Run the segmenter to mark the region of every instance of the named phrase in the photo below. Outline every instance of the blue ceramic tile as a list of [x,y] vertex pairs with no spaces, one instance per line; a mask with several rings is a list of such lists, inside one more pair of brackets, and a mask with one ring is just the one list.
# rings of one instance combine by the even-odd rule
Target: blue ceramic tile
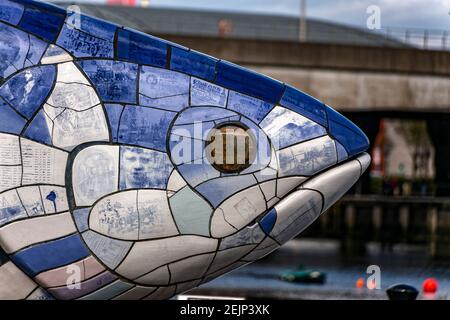
[[82,14],[80,15],[76,12],[70,12],[66,20],[66,23],[69,27],[78,29],[78,30],[104,40],[109,41],[113,41],[114,39],[117,26],[109,22],[101,20],[97,18],[93,18]]
[[327,111],[329,120],[330,134],[341,143],[346,150],[349,156],[352,156],[367,150],[369,146],[369,141],[365,134],[352,122],[336,111],[334,109],[327,107]]
[[97,233],[90,230],[83,233],[83,238],[86,244],[95,255],[98,258],[108,267],[112,269],[116,268],[120,263],[128,252],[133,243],[129,241],[123,241],[111,238]]
[[61,48],[55,45],[52,45],[48,47],[45,53],[45,57],[55,57],[67,55],[67,52]]
[[261,220],[259,223],[261,227],[265,234],[269,235],[273,228],[276,222],[277,218],[277,213],[275,208],[272,208]]
[[[6,193],[5,198],[1,197],[0,214],[0,227],[12,221],[22,218],[26,218],[27,214],[17,195],[15,194],[11,197],[6,198]],[[15,193],[15,190],[9,192]]]
[[50,9],[50,7],[46,8],[40,5],[40,7],[30,6],[26,6],[21,20],[18,26],[22,29],[28,32],[38,36],[50,42],[54,42],[58,35],[60,29],[65,19],[65,11],[61,9]]
[[229,99],[227,108],[236,111],[250,119],[258,124],[262,120],[273,107],[273,104],[268,103],[264,101],[236,92],[232,91],[229,94]]
[[0,132],[9,133],[20,134],[26,123],[26,120],[22,117],[5,103],[0,99]]
[[47,124],[43,110],[38,112],[38,113],[31,122],[25,131],[24,136],[31,139],[48,145],[52,145],[52,139],[50,135],[50,131]]
[[72,214],[78,230],[79,232],[83,232],[89,229],[89,223],[88,221],[91,208],[84,208],[82,209],[74,210]]
[[228,90],[224,88],[202,80],[196,78],[192,78],[191,83],[191,106],[212,106],[225,107],[227,99],[228,94]]
[[153,188],[160,189],[165,189],[170,175],[173,169],[171,162],[167,154],[161,152],[135,147],[122,147],[120,149],[120,190],[131,189]]
[[159,68],[143,66],[141,69],[139,86],[140,100],[141,105],[160,108],[175,111],[179,111],[189,106],[189,99],[190,77],[181,73]]
[[136,82],[138,69],[137,65],[129,63],[109,60],[86,60],[78,62],[95,86],[103,101],[113,102],[136,103]]
[[229,89],[261,99],[273,104],[277,104],[283,94],[284,86],[285,85],[280,82],[260,74],[225,61],[220,61],[218,64],[217,74],[215,83]]
[[22,5],[8,0],[0,0],[0,20],[7,22],[11,24],[16,25],[18,24],[22,16],[24,9]]
[[[198,123],[181,125],[175,124],[172,129],[172,134],[183,137],[193,138],[199,140],[205,140],[206,141],[211,130],[215,127],[215,123],[212,121],[203,121]],[[228,119],[230,118],[225,118]]]
[[41,58],[45,52],[48,45],[47,43],[33,36],[30,36],[30,39],[28,53],[26,59],[25,67],[26,67],[38,64]]
[[113,142],[117,142],[118,140],[118,134],[120,118],[124,107],[122,105],[116,104],[105,104],[105,106],[107,113],[108,118],[112,136]]
[[122,143],[145,147],[162,151],[166,151],[166,140],[169,126],[175,115],[175,113],[146,107],[136,106],[126,106],[122,115],[119,128],[119,142]]
[[75,234],[58,240],[36,245],[21,251],[11,256],[11,259],[26,272],[29,276],[33,277],[43,271],[59,267],[79,260],[88,256],[89,254],[79,235]]
[[172,50],[170,68],[174,70],[186,73],[190,75],[212,81],[214,80],[217,61],[218,60],[208,56],[192,50],[186,50],[179,48],[174,47]]
[[189,163],[178,166],[178,170],[185,180],[192,186],[196,186],[208,180],[219,177],[221,174],[208,163],[204,161],[201,163],[197,164],[193,163]]
[[167,44],[151,36],[123,29],[120,29],[118,35],[117,52],[118,58],[138,63],[160,67],[165,67],[167,63],[167,52],[168,48]]
[[338,161],[339,162],[346,160],[348,158],[348,154],[344,147],[337,141],[335,141],[336,145]]
[[11,74],[23,68],[27,54],[28,50],[28,46],[29,38],[27,34],[10,26],[8,26],[0,22],[0,79],[8,77]]
[[331,166],[337,163],[337,154],[334,140],[327,136],[326,136],[300,143],[296,145],[286,148],[278,152],[279,164],[279,174],[282,176],[311,176],[322,170]]
[[327,118],[325,107],[320,101],[290,86],[286,86],[285,92],[280,102],[281,105],[299,113],[304,116],[309,118],[325,127],[328,127]]
[[205,150],[206,142],[198,139],[191,139],[190,137],[182,136],[178,136],[176,133],[177,131],[171,135],[169,144],[171,152],[171,158],[174,164],[179,165],[185,163],[190,163],[196,161],[204,161],[200,159],[205,157]]
[[204,122],[215,121],[217,120],[236,116],[236,113],[232,111],[220,108],[212,107],[194,107],[188,109],[182,113],[177,119],[175,124],[178,125],[188,124],[192,124],[196,122]]
[[58,38],[56,44],[60,46],[65,49],[76,57],[93,57],[112,58],[114,54],[113,42],[110,40],[106,40],[96,37],[95,33],[90,33],[82,32],[70,26],[65,23]]
[[26,118],[30,119],[37,109],[43,104],[52,88],[56,75],[56,68],[52,65],[47,65],[45,66],[35,67],[27,69],[15,75],[6,82],[0,88],[0,95],[16,110]]
[[261,128],[268,134],[276,150],[284,148],[301,142],[307,140],[322,136],[327,134],[326,128],[288,109],[277,107],[260,123]]
[[211,204],[215,208],[227,198],[233,194],[237,192],[245,189],[252,185],[256,185],[257,181],[253,175],[244,175],[242,176],[235,176],[223,177],[206,182],[196,187],[196,190],[206,198]]

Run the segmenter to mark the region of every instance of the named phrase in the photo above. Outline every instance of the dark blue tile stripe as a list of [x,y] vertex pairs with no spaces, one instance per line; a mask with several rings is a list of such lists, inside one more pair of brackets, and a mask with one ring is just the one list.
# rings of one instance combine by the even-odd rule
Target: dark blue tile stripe
[[347,152],[349,156],[352,156],[367,150],[369,146],[369,141],[367,137],[355,124],[333,109],[327,106],[327,111],[329,119],[329,132],[331,136],[337,140],[343,145]]
[[117,58],[133,62],[159,67],[165,67],[167,63],[167,57],[168,45],[156,38],[151,37],[151,36],[123,29],[120,29],[118,34],[117,51]]
[[26,272],[29,276],[33,277],[43,271],[59,267],[73,262],[89,256],[89,253],[78,234],[76,234],[61,239],[31,247],[17,253],[11,256],[11,259]]
[[54,42],[56,39],[62,26],[66,16],[65,10],[51,5],[41,3],[37,3],[33,1],[22,1],[20,2],[26,4],[25,9],[20,22],[19,21],[18,27],[26,31],[42,38],[50,42]]
[[281,105],[301,114],[310,119],[320,124],[325,127],[328,127],[327,117],[324,104],[318,100],[290,86],[286,85],[286,89],[280,102]]
[[284,90],[284,84],[280,82],[263,75],[241,67],[226,61],[220,61],[218,64],[218,68],[215,83],[230,89],[258,98],[262,99],[274,104],[279,102]]
[[171,70],[183,72],[196,77],[202,78],[206,80],[213,81],[215,76],[216,66],[218,60],[209,56],[190,50],[186,50],[174,47],[172,48],[170,68]]
[[275,208],[272,208],[261,220],[259,224],[260,224],[261,229],[263,230],[266,235],[269,235],[273,228],[276,222],[277,218],[277,212]]

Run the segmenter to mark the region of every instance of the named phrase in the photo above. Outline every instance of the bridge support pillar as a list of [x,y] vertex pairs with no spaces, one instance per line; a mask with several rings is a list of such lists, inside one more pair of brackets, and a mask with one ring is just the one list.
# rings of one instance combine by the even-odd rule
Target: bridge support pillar
[[433,117],[432,119],[428,119],[427,124],[429,134],[435,149],[435,170],[436,196],[450,196],[450,121],[450,115],[443,114],[438,117]]

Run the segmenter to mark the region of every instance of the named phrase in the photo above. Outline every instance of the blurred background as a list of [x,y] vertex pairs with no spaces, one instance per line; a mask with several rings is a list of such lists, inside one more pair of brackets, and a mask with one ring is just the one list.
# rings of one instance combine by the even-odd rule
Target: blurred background
[[[439,285],[436,293],[430,296],[421,291],[420,298],[450,299],[450,24],[450,0],[444,0],[189,0],[92,0],[71,2],[52,1],[62,6],[79,5],[82,12],[176,42],[205,53],[240,64],[290,84],[316,97],[344,114],[365,131],[371,142],[372,166],[350,192],[300,236],[259,262],[242,268],[188,293],[193,294],[251,298],[298,299],[386,299],[385,289],[396,283],[408,283],[421,290],[424,279],[433,277]],[[371,279],[366,267],[373,265],[379,268],[376,280]]]

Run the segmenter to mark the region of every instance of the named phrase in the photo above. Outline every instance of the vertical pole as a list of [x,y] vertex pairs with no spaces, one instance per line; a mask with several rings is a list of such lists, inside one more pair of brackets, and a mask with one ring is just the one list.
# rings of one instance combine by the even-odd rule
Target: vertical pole
[[444,31],[443,33],[442,44],[442,48],[443,50],[447,50],[447,35],[448,37],[447,31]]
[[429,206],[427,209],[427,215],[428,227],[430,235],[429,242],[430,253],[432,257],[436,257],[437,253],[437,240],[438,218],[438,212],[437,208],[433,206]]
[[302,42],[306,42],[307,34],[307,30],[306,9],[307,3],[306,5],[307,0],[300,0],[300,7],[299,26],[299,41]]

